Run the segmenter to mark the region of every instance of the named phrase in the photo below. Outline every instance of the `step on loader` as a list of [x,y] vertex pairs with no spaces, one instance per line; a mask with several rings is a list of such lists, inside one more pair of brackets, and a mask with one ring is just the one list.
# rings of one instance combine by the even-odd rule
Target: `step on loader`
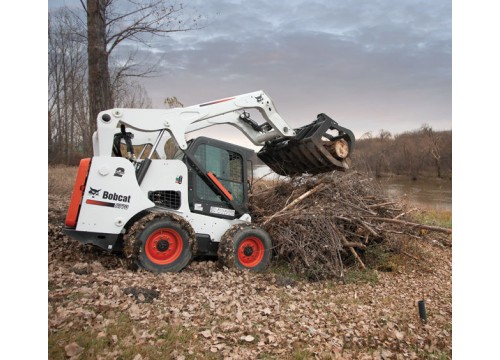
[[[231,124],[245,135],[254,144],[262,147],[256,155],[280,176],[293,176],[306,173],[317,174],[334,170],[346,170],[355,143],[354,134],[324,114],[319,114],[314,122],[295,130],[279,115],[270,97],[263,90],[182,108],[164,109],[132,109],[118,108],[102,111],[97,117],[97,130],[93,135],[93,157],[81,160],[65,222],[64,232],[81,243],[94,245],[112,252],[123,252],[131,267],[138,267],[154,272],[179,272],[197,255],[218,256],[219,264],[232,268],[262,271],[268,267],[272,254],[272,240],[265,230],[252,224],[247,205],[253,150],[212,138],[199,137],[186,141],[186,134],[218,124]],[[257,109],[265,121],[259,124],[250,117],[249,109]]]

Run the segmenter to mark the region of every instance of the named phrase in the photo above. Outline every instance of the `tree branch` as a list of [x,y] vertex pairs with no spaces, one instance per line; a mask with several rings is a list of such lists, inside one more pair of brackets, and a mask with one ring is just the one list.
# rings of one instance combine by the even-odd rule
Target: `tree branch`
[[266,220],[263,223],[263,225],[267,224],[269,221],[279,214],[284,212],[288,210],[298,204],[298,203],[306,198],[311,195],[320,190],[324,187],[324,186],[323,182],[312,189],[303,194],[290,203],[290,204],[286,206],[281,210],[271,216]]
[[400,220],[385,218],[375,217],[371,217],[372,220],[386,222],[399,224],[412,227],[415,227],[432,231],[440,232],[449,234],[453,234],[451,229],[435,226],[431,226],[417,223],[408,222]]

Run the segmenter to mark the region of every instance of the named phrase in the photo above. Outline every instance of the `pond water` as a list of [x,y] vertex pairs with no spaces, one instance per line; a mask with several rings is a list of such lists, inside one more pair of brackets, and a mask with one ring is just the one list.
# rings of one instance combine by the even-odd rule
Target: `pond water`
[[[401,176],[387,176],[378,180],[384,189],[385,188],[389,197],[399,200],[404,198],[408,199],[409,204],[418,207],[437,210],[452,211],[452,181],[448,179],[440,179],[436,177],[423,178],[412,181],[409,177]],[[254,181],[263,176],[266,179],[274,179],[280,177],[265,166],[256,166],[254,169]]]
[[414,206],[439,210],[452,211],[452,181],[448,179],[440,179],[436,177],[425,178],[421,178],[414,181],[405,176],[393,176],[379,179],[379,181],[386,190],[389,196],[395,198],[407,197],[410,204],[413,204]]
[[260,166],[254,166],[253,171],[253,176],[254,180],[261,178],[268,180],[279,178],[280,176],[274,172],[267,166],[263,165],[258,165]]

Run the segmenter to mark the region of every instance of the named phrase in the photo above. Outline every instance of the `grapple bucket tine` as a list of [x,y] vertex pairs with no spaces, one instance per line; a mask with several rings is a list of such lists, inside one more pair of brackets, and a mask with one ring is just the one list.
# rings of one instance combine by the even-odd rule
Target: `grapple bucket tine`
[[289,169],[296,166],[294,159],[290,155],[288,152],[282,151],[275,157],[275,161],[277,161],[277,164],[284,164],[280,167],[286,171],[286,169]]
[[320,168],[321,168],[327,165],[321,156],[317,153],[315,147],[313,146],[315,145],[310,142],[303,142],[298,148],[305,158],[308,159],[308,171],[311,167]]
[[297,147],[292,147],[290,148],[290,152],[296,160],[297,167],[300,169],[301,173],[306,172],[308,171],[312,163],[319,165],[318,159],[314,158],[314,156],[311,156],[310,152],[303,146],[295,146]]
[[[304,173],[315,174],[336,170],[345,170],[348,168],[347,159],[350,155],[353,149],[355,140],[353,133],[349,130],[338,125],[335,121],[324,114],[319,114],[316,121],[308,125],[296,130],[296,136],[291,138],[283,138],[275,139],[267,143],[258,153],[259,158],[269,166],[272,170],[281,175],[288,176],[300,175]],[[330,130],[338,130],[337,137],[327,133]]]

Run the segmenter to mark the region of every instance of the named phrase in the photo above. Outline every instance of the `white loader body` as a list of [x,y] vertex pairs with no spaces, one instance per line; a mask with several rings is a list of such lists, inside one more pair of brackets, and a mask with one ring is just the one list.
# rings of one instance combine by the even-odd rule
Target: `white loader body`
[[[194,255],[217,255],[228,266],[234,265],[259,271],[268,266],[271,256],[271,239],[265,231],[252,225],[248,207],[249,181],[253,151],[237,145],[203,137],[187,140],[185,134],[219,124],[230,124],[245,134],[253,144],[264,146],[256,155],[280,175],[292,175],[308,172],[315,173],[348,168],[346,158],[354,142],[353,134],[322,113],[312,124],[295,130],[279,115],[270,97],[262,91],[258,91],[183,108],[165,109],[125,109],[119,108],[102,111],[97,117],[97,130],[93,135],[93,157],[81,160],[65,224],[65,233],[85,244],[92,244],[111,251],[123,251],[127,257],[146,269],[157,272],[179,271],[186,266]],[[258,125],[245,109],[257,109],[266,121]],[[337,137],[326,133],[330,130],[339,131]]]

